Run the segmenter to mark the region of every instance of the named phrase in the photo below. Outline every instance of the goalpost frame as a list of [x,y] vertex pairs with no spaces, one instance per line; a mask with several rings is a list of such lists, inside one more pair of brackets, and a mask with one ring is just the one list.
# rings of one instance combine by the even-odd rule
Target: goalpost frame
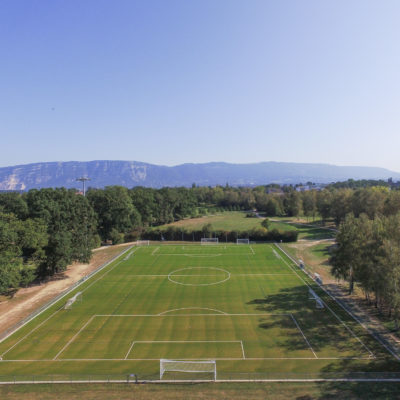
[[73,304],[78,301],[82,301],[82,293],[83,292],[79,291],[72,297],[68,299],[63,308],[66,310],[67,310],[71,309]]
[[219,239],[217,238],[201,238],[201,245],[213,244],[217,244],[219,243]]
[[[160,359],[160,379],[161,381],[165,372],[172,372],[195,373],[212,373],[214,378],[213,380],[216,381],[217,377],[216,362],[215,360],[187,361],[188,360],[183,361],[166,359]],[[198,368],[190,368],[190,365],[195,366],[196,364]],[[169,368],[165,368],[165,365],[167,365],[170,364]],[[199,366],[209,366],[203,368],[199,368]]]
[[238,238],[237,237],[236,242],[237,245],[242,244],[250,244],[250,242],[249,238]]
[[137,246],[141,245],[145,245],[149,246],[150,245],[150,241],[148,240],[137,240],[136,243]]

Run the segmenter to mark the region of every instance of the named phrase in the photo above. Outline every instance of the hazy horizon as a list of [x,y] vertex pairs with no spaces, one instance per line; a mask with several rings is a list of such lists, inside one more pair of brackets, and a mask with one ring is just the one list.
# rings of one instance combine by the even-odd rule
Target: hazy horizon
[[344,165],[325,162],[314,163],[308,162],[277,161],[273,160],[268,160],[248,162],[237,162],[217,161],[197,162],[199,163],[191,162],[184,162],[176,164],[170,164],[152,163],[145,161],[141,160],[115,159],[95,159],[91,160],[90,159],[86,160],[56,160],[32,162],[26,163],[1,166],[0,167],[1,168],[13,167],[21,165],[25,165],[45,163],[67,163],[72,162],[85,163],[105,161],[108,162],[134,162],[159,166],[174,167],[183,165],[188,164],[195,164],[197,165],[214,163],[218,164],[221,163],[226,164],[243,165],[252,164],[275,163],[297,164],[314,165],[325,165],[337,167],[341,167],[380,168],[388,170],[392,172],[400,173],[400,172],[392,169],[374,165]]

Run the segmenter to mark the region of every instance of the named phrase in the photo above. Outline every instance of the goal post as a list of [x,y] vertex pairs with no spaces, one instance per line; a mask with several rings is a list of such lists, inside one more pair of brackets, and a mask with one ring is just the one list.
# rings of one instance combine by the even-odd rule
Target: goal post
[[219,242],[218,238],[201,238],[201,245],[207,245],[218,244]]
[[239,238],[236,240],[236,244],[250,244],[250,242],[248,238]]
[[162,380],[165,372],[171,372],[194,373],[205,373],[212,374],[214,382],[216,379],[216,360],[194,361],[182,361],[166,359],[160,359],[160,380]]
[[74,303],[78,301],[82,301],[82,292],[77,292],[73,297],[69,298],[64,306],[64,309],[69,310],[67,309],[71,309]]
[[136,243],[137,246],[148,246],[150,245],[150,241],[148,240],[137,240]]

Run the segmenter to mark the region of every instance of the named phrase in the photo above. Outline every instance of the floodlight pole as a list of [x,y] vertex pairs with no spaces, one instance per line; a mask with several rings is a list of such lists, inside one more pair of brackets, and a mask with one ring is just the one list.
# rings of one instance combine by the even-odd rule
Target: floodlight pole
[[81,178],[77,178],[76,181],[78,181],[82,182],[83,188],[83,195],[85,198],[86,191],[85,187],[85,183],[86,181],[90,181],[90,178],[84,177],[79,177]]

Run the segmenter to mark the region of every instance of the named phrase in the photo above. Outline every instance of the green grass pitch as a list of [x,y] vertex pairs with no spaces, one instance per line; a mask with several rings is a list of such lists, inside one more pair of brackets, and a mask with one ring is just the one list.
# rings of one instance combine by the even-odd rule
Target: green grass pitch
[[[163,358],[178,360],[216,360],[218,377],[250,377],[254,374],[315,374],[398,370],[398,364],[390,353],[275,246],[271,244],[243,245],[206,245],[183,244],[134,247],[71,293],[9,337],[0,344],[0,376],[14,376],[60,374],[126,374],[133,373],[156,376],[159,371],[159,360]],[[309,298],[309,287],[313,288],[325,303],[324,309],[318,309],[314,300]],[[75,303],[70,310],[63,309],[66,300],[82,290],[82,300]]]

